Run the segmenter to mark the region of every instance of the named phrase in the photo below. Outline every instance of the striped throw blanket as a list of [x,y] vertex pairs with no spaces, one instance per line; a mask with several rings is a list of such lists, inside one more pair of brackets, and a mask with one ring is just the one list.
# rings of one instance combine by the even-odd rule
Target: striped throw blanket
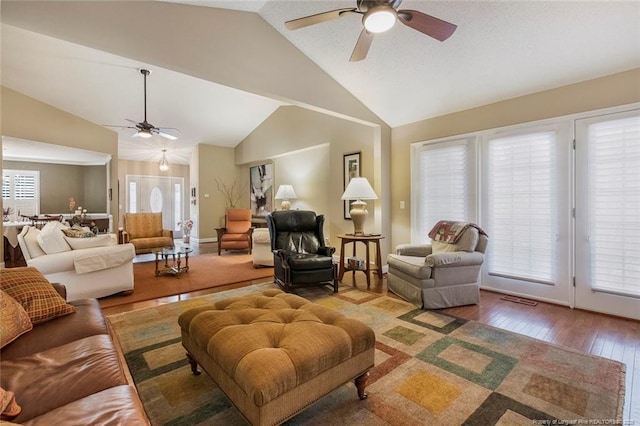
[[472,227],[477,228],[480,234],[487,235],[478,225],[469,222],[451,221],[438,221],[431,230],[428,235],[432,240],[446,243],[455,244],[467,228]]

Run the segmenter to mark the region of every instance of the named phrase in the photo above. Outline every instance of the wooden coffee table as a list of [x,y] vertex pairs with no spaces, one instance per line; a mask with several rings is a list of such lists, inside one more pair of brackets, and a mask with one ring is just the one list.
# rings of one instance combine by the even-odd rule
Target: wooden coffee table
[[[160,249],[154,251],[155,255],[155,276],[166,275],[172,275],[179,278],[183,272],[188,272],[189,268],[188,260],[189,254],[194,250],[187,246],[183,246],[179,247],[168,247]],[[163,260],[164,265],[160,264]],[[171,265],[169,260],[171,256]],[[181,263],[184,259],[184,264]]]

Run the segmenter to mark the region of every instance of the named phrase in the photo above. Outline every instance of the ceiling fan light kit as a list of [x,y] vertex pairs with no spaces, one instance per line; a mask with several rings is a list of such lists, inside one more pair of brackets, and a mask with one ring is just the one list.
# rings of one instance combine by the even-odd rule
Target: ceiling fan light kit
[[299,18],[285,22],[285,27],[291,30],[295,30],[342,17],[346,15],[357,14],[363,15],[362,21],[363,27],[349,61],[359,61],[365,59],[367,55],[375,34],[385,32],[392,28],[397,20],[409,27],[442,42],[450,37],[456,29],[456,25],[415,10],[397,10],[403,0],[357,0],[355,9],[338,9]]
[[149,131],[143,130],[139,130],[134,136],[143,138],[147,139],[152,137],[152,135]]
[[397,15],[396,10],[389,6],[377,6],[368,10],[363,17],[363,24],[367,31],[374,33],[382,33],[387,31],[393,27],[397,19]]

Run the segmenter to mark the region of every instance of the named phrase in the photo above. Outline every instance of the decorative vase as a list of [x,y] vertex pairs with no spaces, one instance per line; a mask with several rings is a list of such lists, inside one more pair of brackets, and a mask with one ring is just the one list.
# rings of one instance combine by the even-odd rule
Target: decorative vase
[[186,234],[182,237],[183,243],[188,244],[190,243],[190,235]]

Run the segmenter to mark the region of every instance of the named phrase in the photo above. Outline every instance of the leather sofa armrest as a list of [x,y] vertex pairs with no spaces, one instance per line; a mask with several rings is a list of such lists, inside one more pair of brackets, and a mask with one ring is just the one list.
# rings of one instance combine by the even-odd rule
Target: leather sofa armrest
[[275,249],[277,250],[273,250],[273,254],[277,257],[281,259],[284,263],[286,263],[289,257],[289,253],[285,250],[281,249]]
[[171,237],[169,238],[173,239],[173,231],[171,230],[166,229],[162,229],[162,237]]
[[58,283],[51,283],[54,288],[60,295],[63,299],[67,300],[67,295],[66,286],[62,284]]
[[396,247],[396,254],[399,255],[421,257],[425,257],[432,254],[432,248],[431,244],[427,243],[428,244],[401,244]]
[[335,247],[327,246],[323,247],[319,247],[318,251],[318,255],[319,254],[330,257],[335,253],[336,249]]
[[428,267],[437,268],[468,266],[482,265],[485,256],[479,252],[468,252],[460,251],[458,252],[431,254],[426,257],[425,262]]

